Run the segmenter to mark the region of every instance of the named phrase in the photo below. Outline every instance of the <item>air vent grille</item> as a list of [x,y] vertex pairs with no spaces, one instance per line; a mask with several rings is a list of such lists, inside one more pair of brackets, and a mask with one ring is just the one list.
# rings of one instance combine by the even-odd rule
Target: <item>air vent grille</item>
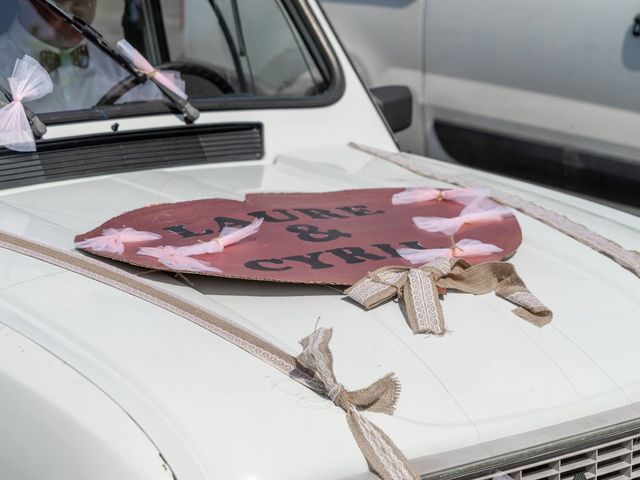
[[475,480],[617,480],[627,480],[640,479],[640,433],[619,440],[596,445],[587,449],[572,452],[535,463],[522,465],[484,476],[474,477]]
[[636,479],[640,478],[640,436],[632,439],[632,457],[631,462],[632,466],[631,471],[631,478]]
[[120,133],[38,142],[38,151],[33,153],[19,153],[0,148],[0,189],[53,181],[140,170],[219,162],[255,160],[263,157],[263,143],[262,126],[258,124],[234,124],[230,125],[198,126]]
[[527,468],[522,470],[521,477],[522,480],[552,480],[557,477],[559,470],[557,462],[551,462]]

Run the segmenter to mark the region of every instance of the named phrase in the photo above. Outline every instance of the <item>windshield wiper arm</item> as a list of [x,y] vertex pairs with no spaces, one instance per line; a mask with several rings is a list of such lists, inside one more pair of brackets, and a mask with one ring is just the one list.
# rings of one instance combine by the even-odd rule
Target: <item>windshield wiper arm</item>
[[[30,108],[23,103],[23,107],[28,120],[35,138],[39,139],[43,137],[47,130],[47,128],[43,122],[39,118]],[[13,101],[13,96],[10,91],[1,85],[0,86],[0,91],[6,98],[9,102]],[[0,106],[4,106],[4,102],[0,102]]]
[[208,0],[218,20],[219,25],[227,43],[237,76],[241,92],[248,92],[247,85],[239,53],[231,31],[219,6],[215,0]]
[[184,114],[186,121],[193,122],[199,117],[200,113],[188,100],[180,97],[159,82],[151,76],[147,76],[143,73],[134,68],[133,64],[124,56],[114,49],[106,42],[101,34],[89,24],[80,18],[67,12],[61,7],[50,0],[37,0],[42,4],[93,43],[134,76],[142,83],[148,79],[152,81],[171,102],[176,108]]

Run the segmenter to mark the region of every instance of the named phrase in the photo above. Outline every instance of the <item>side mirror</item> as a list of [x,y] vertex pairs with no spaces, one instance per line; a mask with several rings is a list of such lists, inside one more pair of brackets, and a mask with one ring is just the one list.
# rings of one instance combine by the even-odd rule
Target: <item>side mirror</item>
[[411,91],[405,86],[383,86],[371,88],[370,92],[381,111],[391,129],[394,133],[408,128],[412,122],[412,112],[413,104]]

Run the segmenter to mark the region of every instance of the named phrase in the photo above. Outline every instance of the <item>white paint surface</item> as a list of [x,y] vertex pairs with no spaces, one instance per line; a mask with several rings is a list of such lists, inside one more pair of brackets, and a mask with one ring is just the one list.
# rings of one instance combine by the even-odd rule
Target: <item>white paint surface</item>
[[[335,329],[332,345],[338,379],[350,388],[359,388],[393,370],[404,384],[396,416],[370,415],[410,457],[423,456],[531,430],[640,401],[640,372],[633,367],[640,359],[637,343],[640,336],[640,281],[612,261],[532,219],[518,214],[525,241],[512,260],[532,291],[555,311],[551,325],[539,330],[513,315],[509,303],[492,295],[476,297],[451,292],[442,303],[450,333],[441,338],[412,335],[397,305],[391,302],[368,313],[343,300],[338,291],[320,286],[294,286],[195,278],[195,290],[159,273],[148,277],[260,333],[293,354],[299,353],[298,340],[312,331],[316,323]],[[306,478],[332,478],[365,471],[367,467],[350,434],[342,412],[259,361],[204,330],[158,308],[103,285],[24,257],[0,251],[3,273],[0,294],[5,324],[38,342],[94,382],[134,419],[162,451],[178,478],[299,478],[299,465],[305,465]],[[119,213],[153,203],[261,191],[322,191],[347,188],[433,184],[387,163],[341,146],[284,153],[271,164],[223,164],[122,174],[5,192],[0,196],[0,224],[19,234],[63,248],[72,248],[72,237]],[[561,212],[630,248],[638,248],[639,221],[634,217],[542,189],[442,164],[465,178],[478,178]]]

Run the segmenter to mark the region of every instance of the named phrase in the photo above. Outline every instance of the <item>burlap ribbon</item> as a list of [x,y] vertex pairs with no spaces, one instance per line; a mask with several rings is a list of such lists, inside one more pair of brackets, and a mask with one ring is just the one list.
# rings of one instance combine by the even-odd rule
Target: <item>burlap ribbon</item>
[[301,341],[304,350],[298,359],[249,330],[216,314],[202,306],[122,269],[98,260],[22,238],[0,230],[0,247],[41,260],[111,286],[173,313],[215,334],[258,358],[321,395],[326,395],[346,411],[351,430],[370,467],[384,479],[414,479],[418,478],[408,461],[387,436],[361,414],[360,409],[392,414],[399,392],[399,386],[393,375],[388,375],[363,390],[348,392],[337,383],[333,374],[332,357],[328,349],[328,344],[332,331],[320,329]]
[[517,274],[513,265],[506,262],[487,262],[472,266],[463,259],[450,259],[441,257],[419,268],[400,266],[383,267],[367,275],[345,291],[348,296],[359,303],[367,309],[373,308],[384,302],[396,297],[404,301],[409,323],[415,334],[423,333],[440,334],[445,333],[445,322],[439,298],[438,288],[453,289],[466,293],[481,294],[492,292],[519,306],[512,312],[537,326],[544,326],[552,320],[552,312],[546,307],[530,292]]
[[323,383],[327,395],[335,404],[346,412],[348,424],[357,443],[372,470],[385,480],[419,479],[408,460],[383,431],[367,419],[361,412],[362,410],[392,414],[397,400],[400,388],[398,381],[392,373],[385,376],[364,389],[349,392],[336,380],[333,370],[333,358],[328,345],[332,335],[332,330],[321,328],[301,340],[303,351],[296,359],[302,366],[315,373],[316,377]]

